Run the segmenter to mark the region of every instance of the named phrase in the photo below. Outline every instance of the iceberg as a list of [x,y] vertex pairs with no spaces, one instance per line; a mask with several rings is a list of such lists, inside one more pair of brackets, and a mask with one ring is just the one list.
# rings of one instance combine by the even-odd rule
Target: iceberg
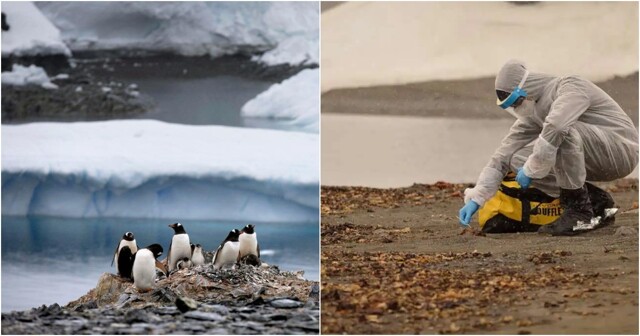
[[172,124],[150,120],[117,120],[113,121],[64,123],[35,123],[19,125],[2,125],[2,215],[41,215],[83,218],[90,217],[117,217],[252,221],[275,222],[309,222],[318,220],[319,208],[319,135],[313,134],[216,126],[199,126]]
[[242,117],[264,118],[283,119],[288,121],[291,127],[302,131],[318,133],[319,129],[319,112],[320,100],[319,91],[320,69],[306,69],[281,83],[272,85],[269,89],[261,93],[254,98],[243,105],[241,109],[241,113]]
[[2,2],[2,11],[6,16],[6,20],[10,30],[2,32],[2,57],[17,56],[56,55],[61,54],[67,56],[71,55],[70,51],[61,39],[60,32],[41,12],[32,2]]
[[190,56],[210,55],[214,57],[235,54],[262,55],[252,58],[256,61],[271,65],[283,64],[298,65],[318,64],[319,60],[319,2],[276,2],[45,2],[37,4],[43,12],[62,32],[62,37],[74,51],[127,49],[169,52]]

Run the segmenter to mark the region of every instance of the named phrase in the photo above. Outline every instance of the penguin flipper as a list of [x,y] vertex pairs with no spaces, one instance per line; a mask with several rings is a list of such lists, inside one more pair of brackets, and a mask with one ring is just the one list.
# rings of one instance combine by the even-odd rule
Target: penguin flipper
[[220,252],[223,246],[223,244],[221,244],[218,248],[214,254],[212,262],[213,265],[215,265],[217,259],[218,253],[219,252]]
[[167,263],[167,267],[169,270],[170,266],[171,255],[172,247],[171,249],[172,245],[172,242],[173,238],[170,242],[170,244],[169,251],[168,251],[166,259]]
[[259,243],[257,243],[257,257],[260,258],[260,250]]
[[119,252],[120,240],[116,246],[112,260],[111,265],[112,267],[114,263],[117,258],[118,252]]

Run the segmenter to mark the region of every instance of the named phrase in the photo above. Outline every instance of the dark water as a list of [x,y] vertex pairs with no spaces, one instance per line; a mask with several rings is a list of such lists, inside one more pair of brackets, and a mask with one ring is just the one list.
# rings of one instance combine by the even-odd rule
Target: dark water
[[[2,311],[23,310],[45,304],[58,303],[62,305],[83,295],[96,285],[102,272],[116,272],[110,265],[114,250],[124,232],[129,231],[134,233],[139,246],[143,247],[153,243],[160,243],[167,251],[173,230],[167,226],[175,221],[165,220],[108,218],[84,219],[41,217],[20,217],[2,216]],[[304,270],[306,279],[319,281],[319,223],[302,224],[255,223],[264,262],[277,265],[283,270],[295,271]],[[212,221],[182,221],[192,242],[201,244],[205,250],[214,250],[226,236],[229,230],[242,227],[247,223]]]
[[[238,60],[234,58],[223,58],[215,60],[189,57],[162,57],[113,59],[98,57],[80,60],[90,72],[96,74],[103,85],[108,86],[113,82],[129,85],[135,84],[141,94],[152,99],[155,105],[150,111],[133,117],[139,119],[152,119],[175,123],[198,125],[220,125],[224,126],[289,130],[294,130],[288,121],[266,118],[245,118],[241,116],[241,109],[243,105],[273,85],[292,75],[285,71],[279,76],[264,77],[247,75],[247,68],[256,67],[255,63],[248,60]],[[105,73],[105,68],[111,70]]]
[[[153,98],[156,104],[154,110],[135,117],[139,119],[154,119],[174,123],[201,125],[218,125],[240,127],[250,127],[240,113],[242,106],[247,102],[270,87],[273,83],[262,81],[230,76],[219,76],[210,78],[174,78],[170,79],[148,78],[139,78],[134,81],[139,87],[140,92]],[[280,123],[273,121],[266,120],[260,128],[278,128]]]

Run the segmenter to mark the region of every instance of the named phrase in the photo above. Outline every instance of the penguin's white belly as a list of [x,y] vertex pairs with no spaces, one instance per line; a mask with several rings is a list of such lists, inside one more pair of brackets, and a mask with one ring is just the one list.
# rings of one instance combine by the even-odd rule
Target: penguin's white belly
[[151,251],[143,249],[138,251],[136,255],[133,267],[132,272],[134,279],[134,284],[138,289],[143,290],[148,290],[154,287],[155,280],[156,276],[155,265],[155,259]]
[[183,258],[191,258],[191,249],[190,242],[188,234],[179,234],[173,236],[170,254],[169,267],[169,271],[173,271],[176,267],[178,261]]
[[114,259],[115,257],[116,274],[119,274],[118,259],[119,252],[122,247],[127,246],[128,246],[131,251],[132,254],[135,254],[137,251],[137,245],[135,239],[131,241],[129,241],[122,239],[118,247],[118,251],[116,253]]
[[203,254],[200,252],[198,253],[194,253],[194,255],[192,257],[192,262],[194,266],[196,266],[203,265],[205,261],[204,258]]
[[239,242],[226,242],[220,250],[216,253],[214,267],[219,268],[226,265],[233,264],[237,261],[239,250]]
[[245,255],[252,254],[258,256],[257,249],[258,243],[257,245],[257,240],[256,233],[250,234],[243,233],[239,237],[239,242],[240,248],[239,246],[240,257],[244,257]]

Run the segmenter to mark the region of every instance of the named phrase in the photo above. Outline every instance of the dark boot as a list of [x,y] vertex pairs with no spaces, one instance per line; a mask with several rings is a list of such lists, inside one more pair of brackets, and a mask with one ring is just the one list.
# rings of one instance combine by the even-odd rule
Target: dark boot
[[594,214],[594,216],[599,216],[604,217],[605,213],[604,209],[615,207],[615,203],[612,197],[609,193],[602,189],[594,185],[589,183],[585,183],[588,191]]
[[538,231],[540,233],[549,233],[555,236],[562,235],[575,235],[583,231],[573,231],[573,227],[580,221],[588,223],[594,215],[587,188],[588,187],[584,186],[582,188],[573,190],[567,189],[561,189],[560,194],[560,204],[563,210],[562,215],[556,221],[551,224],[542,226]]

